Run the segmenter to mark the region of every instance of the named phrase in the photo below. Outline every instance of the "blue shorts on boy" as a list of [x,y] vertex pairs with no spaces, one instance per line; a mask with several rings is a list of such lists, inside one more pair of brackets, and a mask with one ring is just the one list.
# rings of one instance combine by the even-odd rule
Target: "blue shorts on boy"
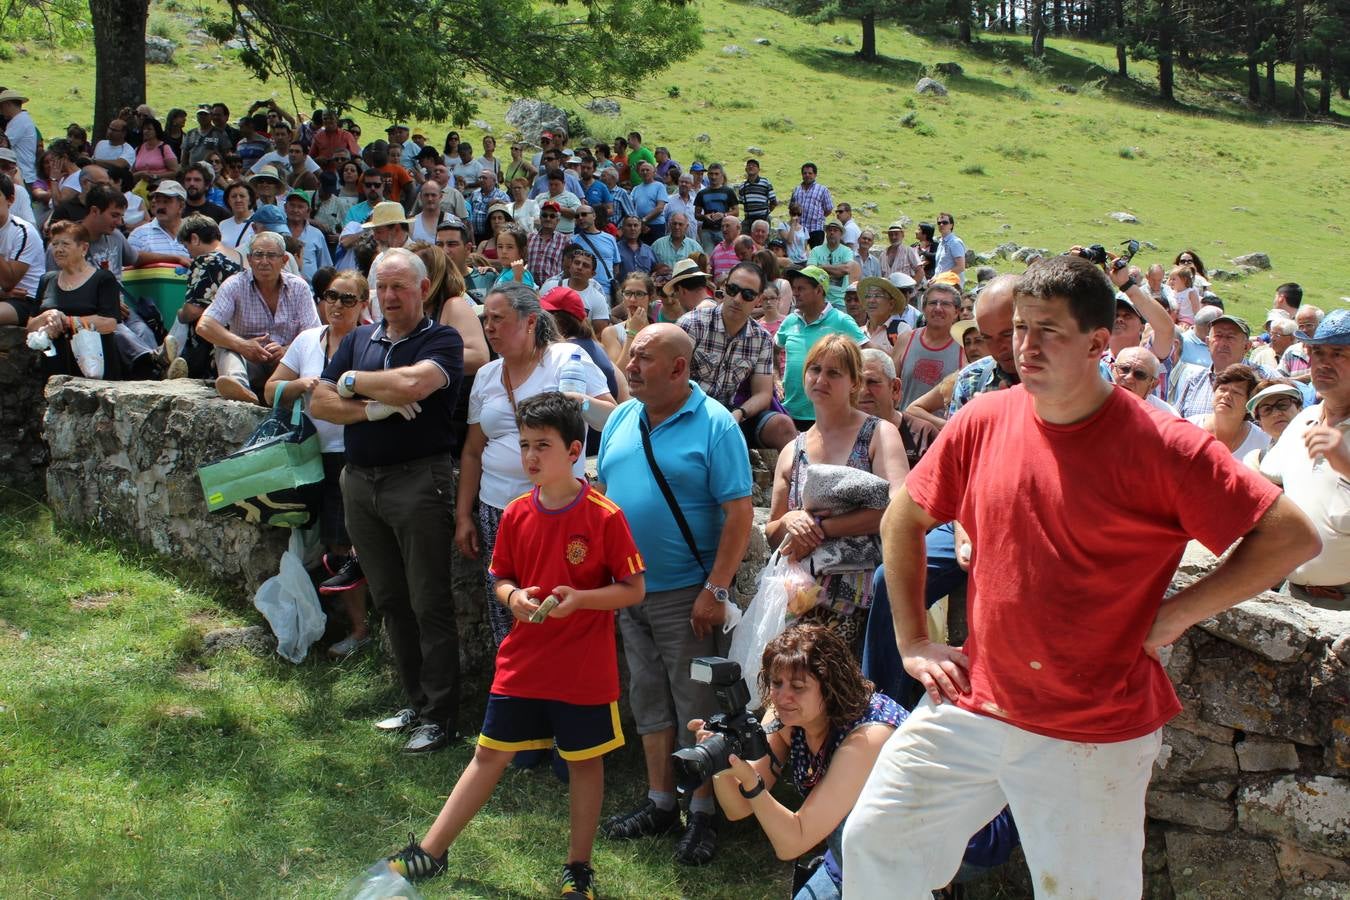
[[[619,695],[614,611],[581,609],[564,618],[547,618],[539,624],[516,620],[497,653],[495,675],[481,742],[490,747],[542,740],[550,735],[538,733],[538,723],[561,718],[549,706],[536,704],[503,704],[500,699],[556,701],[574,706],[600,708],[604,725],[595,735],[602,738]],[[581,590],[600,588],[644,572],[645,567],[622,511],[615,503],[583,483],[579,494],[566,507],[551,510],[540,503],[538,489],[513,500],[503,513],[490,567],[493,575],[524,587],[539,586],[538,600],[548,597],[556,587],[565,585]],[[623,741],[615,716],[610,737],[599,742]],[[510,721],[510,710],[520,710],[531,723]],[[579,751],[586,747],[562,748],[564,734],[554,733],[561,748]],[[597,713],[579,713],[584,720]]]

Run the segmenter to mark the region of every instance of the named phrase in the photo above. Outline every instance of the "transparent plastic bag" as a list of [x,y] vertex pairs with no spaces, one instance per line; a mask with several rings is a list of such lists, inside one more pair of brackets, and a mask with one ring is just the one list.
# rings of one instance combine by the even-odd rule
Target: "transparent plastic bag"
[[310,646],[323,635],[326,627],[326,617],[303,561],[305,554],[304,529],[293,529],[288,549],[281,557],[279,574],[264,581],[255,594],[254,605],[264,615],[278,641],[277,654],[297,665],[304,660]]
[[337,900],[421,900],[421,895],[407,880],[392,869],[386,861],[380,860],[372,865],[359,876],[348,883],[337,896]]
[[786,560],[780,553],[774,553],[761,573],[756,592],[733,635],[728,657],[738,663],[751,696],[749,708],[758,708],[761,704],[757,683],[765,645],[784,630],[787,620],[789,603],[793,595],[801,590],[803,579],[814,587],[814,582],[800,564]]
[[100,379],[104,376],[105,366],[102,339],[98,332],[89,328],[82,327],[76,318],[76,331],[70,340],[73,353],[82,374],[87,378]]

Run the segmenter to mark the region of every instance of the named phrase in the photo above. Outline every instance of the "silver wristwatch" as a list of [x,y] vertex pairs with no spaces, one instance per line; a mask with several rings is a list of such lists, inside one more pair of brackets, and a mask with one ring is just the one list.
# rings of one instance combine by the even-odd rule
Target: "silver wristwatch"
[[721,587],[715,585],[710,582],[705,582],[704,589],[708,590],[720,603],[727,603],[731,600],[729,588]]

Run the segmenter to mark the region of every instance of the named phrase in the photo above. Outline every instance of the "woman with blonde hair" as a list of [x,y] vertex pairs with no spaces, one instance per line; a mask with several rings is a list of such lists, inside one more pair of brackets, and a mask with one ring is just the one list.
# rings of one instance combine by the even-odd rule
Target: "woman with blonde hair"
[[829,625],[860,657],[864,625],[872,592],[872,575],[880,560],[879,529],[883,509],[856,509],[838,514],[806,509],[803,490],[809,465],[816,464],[846,466],[874,474],[890,483],[892,498],[904,482],[908,466],[901,436],[892,423],[860,411],[856,405],[864,384],[862,356],[858,344],[843,334],[830,334],[820,339],[806,354],[802,380],[816,416],[813,425],[780,454],[775,474],[766,535],[771,546],[778,547],[787,559],[805,560],[828,538],[870,536],[874,560],[863,560],[857,571],[815,576],[821,589],[816,607],[799,617]]

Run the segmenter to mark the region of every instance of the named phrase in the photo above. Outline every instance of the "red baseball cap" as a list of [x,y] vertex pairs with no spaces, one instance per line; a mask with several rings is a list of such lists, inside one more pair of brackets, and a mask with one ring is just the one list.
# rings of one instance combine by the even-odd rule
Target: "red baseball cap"
[[541,306],[546,310],[567,312],[575,318],[581,321],[586,321],[587,315],[585,304],[579,293],[570,287],[558,286],[545,293],[540,299]]
[[561,208],[560,204],[555,201],[550,200],[541,204],[540,211],[547,210],[556,212],[560,212]]

